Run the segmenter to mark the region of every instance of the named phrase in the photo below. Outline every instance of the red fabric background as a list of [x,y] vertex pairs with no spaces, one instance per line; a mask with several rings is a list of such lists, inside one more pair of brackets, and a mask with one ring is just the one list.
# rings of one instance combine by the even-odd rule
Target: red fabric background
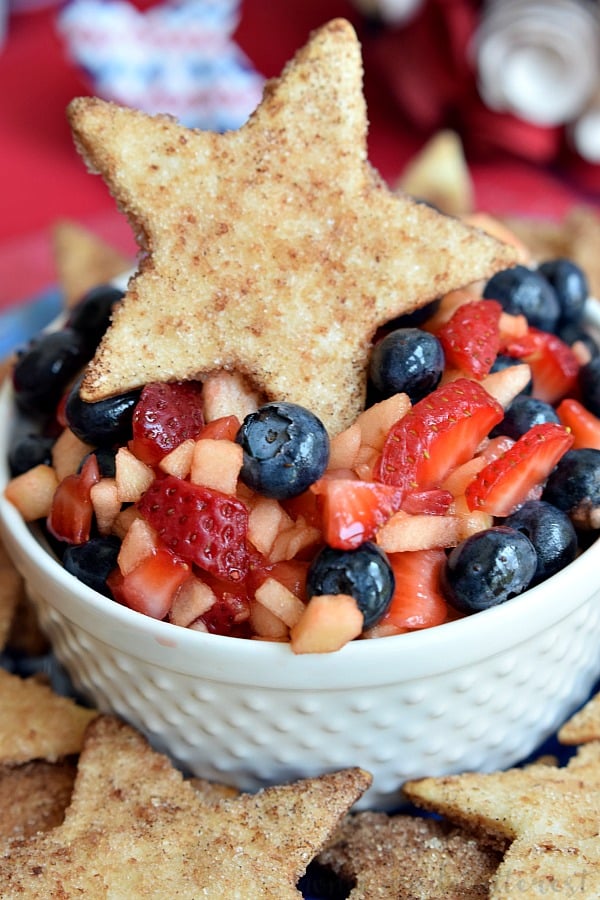
[[[68,101],[76,95],[90,93],[90,87],[64,55],[63,47],[55,29],[56,6],[33,12],[11,15],[6,42],[0,53],[0,281],[0,309],[22,301],[54,280],[50,239],[52,223],[63,216],[83,222],[122,249],[134,250],[131,234],[100,179],[87,173],[73,146],[64,113]],[[267,76],[278,74],[283,65],[304,42],[311,30],[334,16],[342,15],[354,21],[365,41],[365,85],[370,121],[369,149],[371,160],[387,180],[393,181],[425,138],[401,121],[385,72],[378,65],[379,43],[370,41],[370,33],[347,0],[288,0],[284,3],[269,3],[264,0],[242,0],[242,21],[236,38],[257,69]],[[569,172],[552,172],[520,162],[507,154],[472,165],[478,206],[497,213],[522,211],[554,217],[562,215],[574,201],[587,198],[580,184],[576,186]],[[493,129],[493,121],[481,126]],[[418,71],[414,82],[418,91]]]

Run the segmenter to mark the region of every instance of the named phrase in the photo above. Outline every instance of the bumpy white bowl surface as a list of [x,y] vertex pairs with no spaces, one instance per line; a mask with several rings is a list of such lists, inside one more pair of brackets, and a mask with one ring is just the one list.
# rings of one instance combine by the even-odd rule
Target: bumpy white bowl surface
[[[77,691],[102,710],[118,714],[145,732],[155,747],[165,751],[187,772],[249,790],[271,783],[356,765],[371,771],[375,782],[357,807],[392,809],[400,805],[400,785],[409,778],[475,769],[489,770],[511,766],[529,755],[587,696],[600,675],[600,570],[597,543],[550,580],[503,605],[433,629],[382,639],[352,642],[336,654],[295,656],[287,645],[208,635],[157,621],[123,607],[89,589],[64,570],[4,496],[0,496],[0,530],[8,550],[25,579],[57,657],[68,672]],[[0,401],[0,493],[8,477],[6,458],[14,417],[9,386],[4,387]]]

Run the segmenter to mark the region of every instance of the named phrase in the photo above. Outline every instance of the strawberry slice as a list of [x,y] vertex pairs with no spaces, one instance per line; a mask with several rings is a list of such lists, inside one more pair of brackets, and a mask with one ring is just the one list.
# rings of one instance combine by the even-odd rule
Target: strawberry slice
[[545,423],[533,426],[514,443],[503,455],[486,465],[467,486],[465,494],[469,509],[483,511],[495,516],[508,516],[526,500],[532,489],[542,484],[562,456],[573,444],[573,437],[564,426],[553,423]]
[[323,477],[311,486],[311,490],[318,496],[321,509],[323,535],[327,545],[340,549],[354,549],[373,537],[378,527],[400,508],[403,492],[394,486],[384,484],[351,479]]
[[448,605],[441,591],[441,573],[446,560],[446,553],[440,549],[425,549],[427,550],[407,551],[388,555],[395,579],[395,589],[390,606],[377,627],[392,625],[401,630],[410,630],[426,628],[441,624],[449,618]]
[[510,340],[502,349],[507,355],[521,359],[530,365],[533,383],[533,395],[537,398],[554,405],[576,389],[580,364],[572,349],[556,335],[530,327],[523,337]]
[[493,426],[503,419],[504,413],[502,406],[476,382],[465,378],[460,378],[438,388],[418,403],[391,428],[385,441],[381,456],[375,468],[375,477],[384,483],[398,486],[406,493],[415,490],[423,491],[440,485],[450,471],[470,458]]
[[426,514],[431,515],[445,515],[448,511],[454,499],[453,494],[448,490],[440,488],[434,488],[424,491],[411,491],[404,498],[401,505],[403,511],[412,515]]
[[572,398],[566,398],[557,406],[556,411],[561,422],[572,433],[574,440],[573,449],[590,448],[600,450],[600,419],[592,413],[577,400]]
[[66,476],[59,484],[54,494],[51,508],[46,523],[49,531],[56,539],[75,545],[83,544],[89,540],[93,516],[93,507],[91,499],[91,487],[100,481],[100,472],[97,457],[92,453],[86,459],[79,473]]
[[445,354],[447,364],[479,379],[488,374],[498,354],[500,343],[500,331],[499,324],[502,311],[502,305],[494,300],[485,299],[470,302],[459,306],[446,324],[442,326],[437,336],[441,343]]
[[156,531],[163,544],[182,559],[218,576],[236,582],[245,579],[249,565],[249,556],[247,543],[248,513],[246,506],[236,497],[168,475],[154,480],[137,504],[140,513]]
[[141,460],[149,465],[157,465],[163,457],[185,440],[197,438],[204,425],[201,382],[153,383],[145,386],[141,394],[133,415],[133,438],[128,448]]
[[177,591],[190,574],[190,567],[165,548],[158,548],[151,554],[143,558],[138,565],[124,575],[117,569],[108,576],[107,583],[115,600],[123,605],[157,619],[164,619],[170,610]]

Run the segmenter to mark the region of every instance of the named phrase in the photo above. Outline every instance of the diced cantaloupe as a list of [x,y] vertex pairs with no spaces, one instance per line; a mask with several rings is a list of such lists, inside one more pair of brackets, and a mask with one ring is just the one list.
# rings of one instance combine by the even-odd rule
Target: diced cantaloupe
[[152,554],[157,546],[156,531],[141,517],[136,517],[122,540],[117,562],[122,575],[127,575],[137,567],[141,561]]
[[91,445],[84,442],[73,433],[69,428],[65,428],[61,433],[53,444],[51,453],[52,457],[52,464],[57,474],[58,480],[61,481],[69,475],[74,474],[78,471],[80,464],[84,457],[93,449]]
[[47,517],[52,506],[53,497],[59,483],[55,470],[51,466],[40,464],[11,479],[5,489],[5,497],[19,510],[25,521],[30,522]]
[[195,444],[194,440],[190,438],[184,441],[166,455],[159,463],[159,468],[166,473],[182,479],[187,478],[190,473]]
[[354,598],[344,594],[313,596],[309,601],[302,616],[290,633],[290,642],[292,651],[297,654],[335,652],[361,634],[364,618]]
[[190,627],[196,620],[210,609],[216,600],[216,596],[210,587],[200,579],[191,575],[182,585],[176,595],[169,613],[169,622],[184,627]]
[[305,603],[275,578],[269,577],[255,590],[255,600],[280,619],[290,628],[298,622],[305,609]]
[[377,544],[386,552],[397,552],[452,547],[459,543],[460,522],[457,516],[451,515],[434,515],[422,514],[410,515],[401,511],[392,516],[378,531],[376,537]]
[[225,416],[235,415],[241,423],[247,415],[257,410],[264,400],[261,396],[241,373],[221,370],[208,375],[203,382],[203,408],[205,421],[208,423]]
[[153,469],[140,460],[125,447],[120,447],[117,453],[115,461],[115,476],[119,499],[123,502],[137,502],[152,483],[155,477]]
[[275,540],[278,534],[293,527],[293,521],[277,500],[263,497],[258,497],[250,508],[248,524],[248,539],[258,551],[268,556],[272,549]]
[[90,496],[98,530],[103,535],[107,535],[111,533],[116,519],[121,510],[122,506],[119,496],[115,478],[104,477],[90,488]]
[[190,473],[190,479],[192,483],[205,486],[223,493],[234,495],[236,491],[239,475],[243,462],[243,450],[241,445],[227,440],[200,439],[195,442],[193,452]]

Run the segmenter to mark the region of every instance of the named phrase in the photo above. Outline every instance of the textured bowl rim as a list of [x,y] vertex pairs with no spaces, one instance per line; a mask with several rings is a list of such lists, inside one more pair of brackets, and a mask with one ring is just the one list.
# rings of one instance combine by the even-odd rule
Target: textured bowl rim
[[[535,635],[569,616],[600,590],[597,541],[584,551],[575,561],[547,581],[497,607],[429,629],[377,639],[353,641],[335,653],[295,655],[288,644],[227,637],[198,632],[155,619],[126,608],[88,588],[65,570],[35,535],[35,530],[26,524],[15,507],[4,496],[4,488],[9,478],[7,452],[15,416],[11,383],[6,380],[0,396],[0,460],[0,529],[8,550],[23,575],[43,585],[44,599],[79,627],[90,629],[94,619],[111,623],[116,644],[125,652],[146,660],[149,656],[165,668],[199,676],[204,674],[233,683],[266,684],[283,688],[329,689],[412,680],[461,668],[520,645]],[[594,304],[592,322],[600,324],[600,304]],[[56,595],[70,594],[70,602],[65,605]]]

